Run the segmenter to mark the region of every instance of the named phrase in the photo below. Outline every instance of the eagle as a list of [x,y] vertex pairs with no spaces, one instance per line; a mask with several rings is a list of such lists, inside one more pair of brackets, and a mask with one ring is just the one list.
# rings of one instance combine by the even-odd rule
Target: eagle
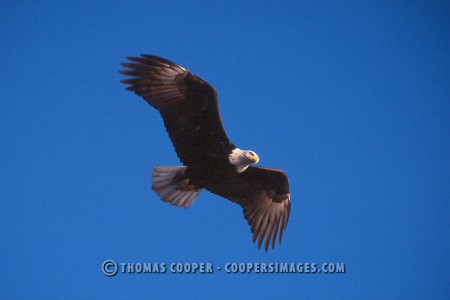
[[241,206],[245,217],[251,229],[253,242],[257,242],[259,249],[263,243],[266,252],[270,244],[273,250],[277,237],[280,244],[289,219],[291,204],[288,177],[282,170],[254,166],[260,159],[254,151],[238,149],[228,138],[219,112],[218,95],[214,87],[204,80],[178,64],[158,56],[142,54],[138,57],[126,57],[129,61],[120,64],[127,69],[118,71],[129,77],[120,81],[128,85],[126,89],[140,96],[160,113],[167,132],[172,142],[178,157],[183,166],[154,166],[152,170],[152,189],[162,200],[178,207],[189,208],[197,198],[203,189],[225,198]]

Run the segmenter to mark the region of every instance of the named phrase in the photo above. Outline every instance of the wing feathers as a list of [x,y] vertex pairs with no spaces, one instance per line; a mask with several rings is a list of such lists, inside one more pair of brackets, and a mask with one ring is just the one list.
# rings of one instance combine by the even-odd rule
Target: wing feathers
[[165,126],[174,146],[178,156],[185,165],[193,166],[204,163],[205,159],[217,157],[217,155],[225,153],[234,147],[229,140],[224,130],[219,111],[216,91],[210,84],[177,64],[163,58],[151,55],[144,54],[139,57],[128,57],[129,62],[121,63],[127,70],[120,70],[122,74],[133,77],[121,80],[121,82],[129,85],[126,89],[139,95],[151,105],[159,111],[164,121]]
[[257,242],[259,249],[263,244],[266,252],[271,244],[273,250],[277,237],[280,245],[282,237],[287,225],[289,217],[291,205],[288,180],[285,173],[279,170],[250,166],[247,170],[235,176],[225,177],[213,183],[209,182],[205,188],[210,191],[228,199],[242,206],[245,218],[251,229],[253,242]]
[[282,235],[286,228],[290,209],[290,195],[286,193],[284,201],[279,202],[275,202],[263,191],[257,198],[244,208],[244,215],[247,220],[253,234],[253,241],[258,240],[258,248],[260,248],[264,240],[264,247],[266,251],[268,250],[270,243],[273,249],[278,235],[279,244],[281,245]]

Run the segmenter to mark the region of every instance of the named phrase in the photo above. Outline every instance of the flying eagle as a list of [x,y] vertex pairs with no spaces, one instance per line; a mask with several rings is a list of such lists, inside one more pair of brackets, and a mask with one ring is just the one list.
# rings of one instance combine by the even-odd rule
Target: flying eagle
[[120,81],[129,85],[126,89],[140,96],[159,112],[178,156],[184,166],[154,166],[152,173],[152,188],[162,200],[176,206],[187,208],[191,206],[203,189],[228,199],[240,205],[253,234],[253,242],[258,241],[258,249],[264,243],[265,251],[271,245],[273,249],[277,236],[280,243],[288,222],[291,204],[289,186],[287,175],[281,170],[252,166],[260,160],[255,152],[237,148],[229,139],[225,131],[219,111],[217,92],[209,83],[181,66],[166,59],[152,55],[142,54],[141,57],[127,57],[131,62],[121,63],[128,70],[121,70],[120,73],[133,77]]

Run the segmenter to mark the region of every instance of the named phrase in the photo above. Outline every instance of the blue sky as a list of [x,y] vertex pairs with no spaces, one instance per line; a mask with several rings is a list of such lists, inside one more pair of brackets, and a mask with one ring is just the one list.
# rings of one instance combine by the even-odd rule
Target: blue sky
[[[379,1],[375,3],[320,1],[245,2],[173,1],[3,1],[0,5],[1,66],[0,117],[0,191],[2,207],[0,211],[0,288],[5,299],[130,299],[171,298],[175,299],[228,298],[386,299],[447,299],[450,295],[450,63],[450,5],[444,1]],[[260,165],[284,169],[289,176],[292,196],[291,218],[281,246],[266,253],[251,243],[250,230],[238,206],[205,191],[189,210],[175,208],[159,200],[150,188],[151,165],[179,165],[158,113],[118,82],[123,77],[117,72],[126,56],[142,53],[158,54],[180,64],[212,83],[219,92],[220,108],[228,135],[239,148],[255,150],[260,158]],[[345,263],[346,274],[228,274],[222,270],[209,274],[119,274],[107,278],[100,269],[105,259],[134,263],[208,262],[220,267],[228,263]]]

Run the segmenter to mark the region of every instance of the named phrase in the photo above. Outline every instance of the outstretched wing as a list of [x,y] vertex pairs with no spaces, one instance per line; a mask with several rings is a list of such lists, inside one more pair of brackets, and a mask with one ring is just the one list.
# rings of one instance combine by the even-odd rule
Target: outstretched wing
[[204,80],[182,67],[166,59],[151,55],[142,54],[141,57],[127,57],[131,62],[121,64],[129,70],[121,70],[120,73],[134,77],[120,81],[131,86],[126,88],[144,98],[148,103],[159,111],[164,121],[165,126],[174,146],[178,156],[185,165],[194,165],[211,157],[223,156],[234,148],[227,136],[222,123],[219,111],[217,93],[215,89]]
[[286,174],[280,170],[251,166],[247,170],[235,176],[223,178],[207,184],[206,189],[216,194],[226,198],[242,206],[245,218],[250,226],[253,234],[253,242],[257,241],[259,249],[265,239],[265,250],[267,251],[270,243],[273,249],[278,234],[279,245],[281,243],[282,235],[286,228],[289,217],[291,205],[288,179]]

